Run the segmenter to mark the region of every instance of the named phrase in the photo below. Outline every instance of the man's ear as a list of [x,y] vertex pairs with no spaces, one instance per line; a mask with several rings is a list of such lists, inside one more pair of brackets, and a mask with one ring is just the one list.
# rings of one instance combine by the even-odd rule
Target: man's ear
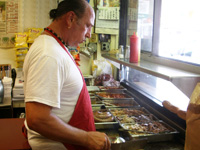
[[65,18],[66,24],[68,28],[71,28],[72,24],[75,20],[76,15],[75,14],[73,11],[71,11],[65,14]]

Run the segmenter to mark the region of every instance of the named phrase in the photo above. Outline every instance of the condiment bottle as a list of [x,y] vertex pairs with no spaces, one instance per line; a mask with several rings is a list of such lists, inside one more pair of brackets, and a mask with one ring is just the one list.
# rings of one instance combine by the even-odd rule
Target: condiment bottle
[[140,45],[138,36],[135,34],[135,31],[134,33],[130,38],[130,60],[129,58],[130,63],[136,63],[140,60],[139,56],[140,58],[140,46],[138,45]]
[[129,60],[130,56],[130,46],[127,45],[126,48],[125,55],[125,59],[128,60]]
[[124,58],[124,49],[123,45],[120,45],[119,50],[119,58]]

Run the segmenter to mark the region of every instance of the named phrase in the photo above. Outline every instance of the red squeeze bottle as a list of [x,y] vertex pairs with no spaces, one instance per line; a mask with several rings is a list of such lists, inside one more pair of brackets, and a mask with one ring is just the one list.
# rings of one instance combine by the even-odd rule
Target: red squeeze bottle
[[134,33],[130,38],[130,57],[129,62],[132,63],[137,63],[139,60],[139,46],[138,41],[139,43],[138,39],[139,40],[136,34],[135,35],[135,31]]

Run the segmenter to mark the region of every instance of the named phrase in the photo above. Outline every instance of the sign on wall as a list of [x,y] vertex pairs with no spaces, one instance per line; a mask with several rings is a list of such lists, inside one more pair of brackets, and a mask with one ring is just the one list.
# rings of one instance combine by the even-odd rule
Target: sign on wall
[[14,47],[14,40],[15,34],[13,34],[18,32],[18,21],[19,23],[18,16],[18,1],[16,0],[0,0],[0,46],[1,48],[5,48]]

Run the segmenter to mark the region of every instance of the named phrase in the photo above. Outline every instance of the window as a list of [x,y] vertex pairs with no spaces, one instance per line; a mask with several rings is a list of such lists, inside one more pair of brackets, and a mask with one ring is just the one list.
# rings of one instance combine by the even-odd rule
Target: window
[[158,55],[161,56],[174,59],[181,60],[187,62],[198,64],[200,64],[200,37],[199,39],[200,31],[200,11],[199,7],[200,1],[198,0],[189,0],[191,1],[185,0],[162,0],[161,9],[160,35],[159,46],[159,50]]
[[154,0],[139,0],[138,9],[138,19],[137,28],[138,34],[141,39],[141,48],[144,52],[145,51],[151,52],[152,46],[153,27],[153,16],[154,4]]
[[199,39],[200,31],[200,20],[197,18],[200,18],[200,9],[198,8],[200,1],[198,0],[189,0],[191,1],[185,0],[139,0],[138,13],[138,34],[141,38],[141,50],[151,52],[155,55],[163,57],[181,61],[190,63],[200,65],[200,37]]

